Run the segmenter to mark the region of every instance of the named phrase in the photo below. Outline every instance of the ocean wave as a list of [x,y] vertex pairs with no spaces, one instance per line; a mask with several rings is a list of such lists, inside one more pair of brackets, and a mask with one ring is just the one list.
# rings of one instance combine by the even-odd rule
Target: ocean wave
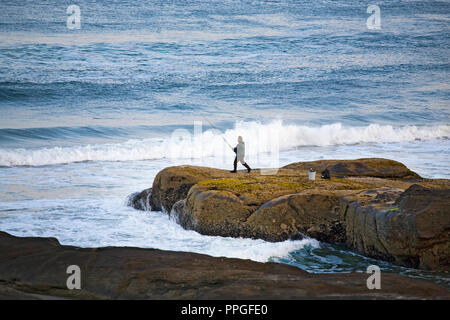
[[119,134],[121,130],[114,128],[85,126],[83,127],[53,127],[13,129],[6,128],[4,129],[0,129],[0,142],[8,140],[12,141],[29,140],[33,139],[40,140],[46,140],[66,138],[67,139],[74,137],[81,137],[104,136],[112,134]]
[[200,159],[204,157],[214,157],[229,156],[229,148],[227,144],[234,145],[237,135],[243,136],[246,143],[246,151],[248,155],[275,152],[303,146],[327,146],[349,144],[372,143],[393,143],[418,140],[447,139],[450,135],[450,125],[422,126],[397,126],[373,124],[359,127],[344,126],[339,123],[315,127],[284,124],[280,119],[267,124],[263,124],[256,122],[237,122],[234,128],[222,132],[213,129],[205,130],[197,126],[194,131],[186,129],[175,129],[172,134],[163,138],[135,139],[117,143],[94,144],[63,147],[58,146],[35,149],[17,148],[0,149],[0,166],[37,166],[89,161],[122,161],[145,160],[169,158],[174,159]]

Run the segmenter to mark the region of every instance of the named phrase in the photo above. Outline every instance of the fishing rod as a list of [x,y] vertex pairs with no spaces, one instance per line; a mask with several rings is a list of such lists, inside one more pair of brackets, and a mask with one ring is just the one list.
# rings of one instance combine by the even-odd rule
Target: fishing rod
[[[234,149],[230,144],[221,133],[220,135],[224,141],[230,148],[234,153]],[[203,117],[210,125],[210,126],[214,128],[220,132],[220,130],[215,126],[205,117]]]

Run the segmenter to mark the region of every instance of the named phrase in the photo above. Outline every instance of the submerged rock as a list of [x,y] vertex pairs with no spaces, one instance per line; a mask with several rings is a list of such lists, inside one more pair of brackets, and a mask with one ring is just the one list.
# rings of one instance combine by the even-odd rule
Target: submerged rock
[[131,194],[128,198],[127,205],[139,210],[148,211],[152,210],[150,200],[152,189],[151,187],[140,192],[138,192]]
[[[296,267],[275,263],[262,263],[245,260],[225,258],[216,258],[200,254],[125,247],[83,248],[60,245],[56,239],[27,237],[22,239],[0,231],[0,299],[248,299],[450,299],[450,295],[447,290],[433,283],[387,273],[382,273],[382,290],[369,290],[366,285],[368,274],[360,273],[320,274],[310,274]],[[66,285],[69,275],[65,272],[70,265],[80,266],[81,289],[69,290]]]
[[[449,180],[423,179],[399,162],[386,159],[361,159],[357,160],[326,160],[292,164],[279,169],[275,175],[261,175],[259,170],[253,170],[251,174],[240,172],[232,174],[225,170],[191,166],[169,167],[159,172],[154,181],[149,202],[153,210],[166,210],[183,228],[195,230],[202,234],[235,237],[260,238],[269,241],[280,241],[305,235],[323,241],[334,243],[344,243],[366,255],[390,261],[410,267],[438,270],[450,270],[449,258],[450,202],[449,192],[450,184]],[[327,168],[331,171],[331,180],[308,180],[307,171],[311,167],[320,170]],[[133,198],[131,204],[139,210],[149,193],[144,191]]]

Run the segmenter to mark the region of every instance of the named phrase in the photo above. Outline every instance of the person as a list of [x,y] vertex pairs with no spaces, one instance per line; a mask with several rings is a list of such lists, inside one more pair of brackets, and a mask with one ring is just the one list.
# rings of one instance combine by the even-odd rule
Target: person
[[247,168],[248,173],[250,173],[251,169],[244,159],[245,155],[245,144],[241,135],[238,138],[238,142],[237,146],[233,149],[236,154],[236,156],[234,160],[234,169],[229,172],[234,173],[238,172],[237,171],[237,165],[238,161],[245,167]]

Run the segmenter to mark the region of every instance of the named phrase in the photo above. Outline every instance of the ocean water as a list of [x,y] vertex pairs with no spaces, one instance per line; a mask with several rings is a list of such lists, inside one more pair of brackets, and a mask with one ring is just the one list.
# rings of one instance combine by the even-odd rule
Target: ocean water
[[141,212],[126,206],[128,195],[150,186],[158,171],[170,165],[191,164],[231,169],[233,156],[224,140],[234,145],[237,135],[243,135],[247,148],[247,161],[253,167],[268,168],[298,161],[371,157],[385,157],[400,161],[424,177],[449,178],[450,140],[450,1],[377,1],[381,11],[381,30],[371,30],[366,27],[368,1],[81,1],[77,1],[81,19],[80,29],[68,29],[66,9],[72,1],[50,1],[0,1],[0,230],[21,236],[51,236],[66,244],[88,247],[109,246],[135,246],[291,264],[311,272],[364,272],[369,264],[378,264],[383,270],[436,281],[450,288],[449,274],[418,271],[363,257],[345,248],[310,239],[273,243],[257,240],[203,236],[193,231],[184,230],[161,212]]

